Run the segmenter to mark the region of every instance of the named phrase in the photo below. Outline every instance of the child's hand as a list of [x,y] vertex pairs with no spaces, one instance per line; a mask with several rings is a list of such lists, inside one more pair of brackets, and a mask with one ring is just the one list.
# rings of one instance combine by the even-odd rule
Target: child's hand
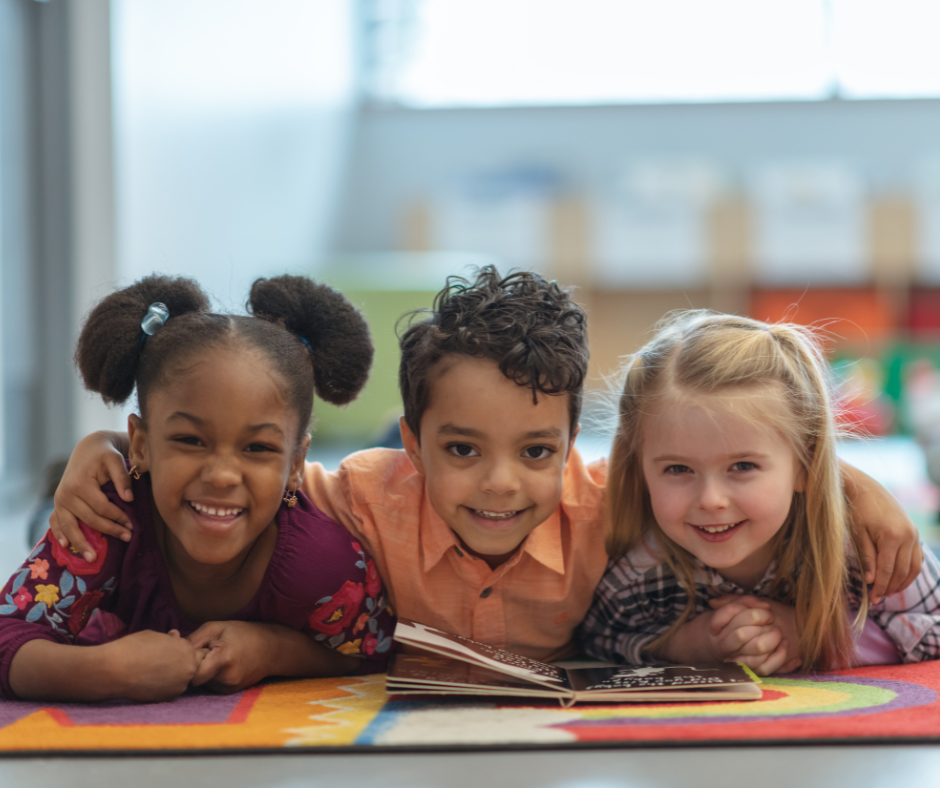
[[[789,673],[795,670],[802,664],[798,652],[799,641],[794,608],[775,601],[747,596],[728,595],[709,601],[715,611],[711,621],[712,635],[729,645],[739,640],[741,645],[726,656],[726,660],[744,663],[759,675],[767,676],[777,672]],[[748,624],[747,610],[762,609],[770,613],[769,625],[762,627],[760,631],[754,631]]]
[[161,702],[171,700],[182,694],[189,686],[203,660],[204,652],[197,649],[176,630],[171,630],[169,634],[146,630],[129,635],[107,644],[107,661],[111,668],[110,675],[114,676],[114,689],[110,697],[119,697],[141,702]]
[[735,596],[712,600],[719,609],[706,612],[689,621],[680,628],[661,651],[661,656],[666,660],[677,663],[698,662],[746,661],[734,659],[745,647],[762,655],[761,660],[779,644],[780,636],[773,626],[773,615],[768,601],[750,596]]
[[239,621],[216,621],[203,624],[187,638],[194,648],[205,651],[205,655],[192,681],[193,686],[205,685],[210,690],[224,694],[234,693],[257,683],[269,675],[275,655],[274,639],[264,625]]
[[878,603],[883,597],[893,595],[907,588],[919,574],[923,558],[918,531],[896,499],[880,484],[852,466],[842,463],[843,478],[855,532],[859,538],[866,583],[871,584],[870,597],[872,603]]
[[279,624],[259,622],[227,621],[206,622],[188,637],[194,648],[205,651],[206,655],[192,683],[196,686],[203,685],[218,693],[233,693],[255,684],[269,676],[341,676],[353,670],[360,664],[355,657],[344,655],[319,643],[304,633]]
[[73,546],[88,562],[94,562],[96,554],[78,527],[79,520],[97,531],[128,541],[132,525],[124,512],[108,500],[99,487],[112,480],[122,499],[130,502],[133,498],[130,481],[120,449],[122,439],[126,446],[126,436],[105,432],[96,432],[86,437],[76,445],[54,496],[55,508],[48,521],[54,536],[63,547]]

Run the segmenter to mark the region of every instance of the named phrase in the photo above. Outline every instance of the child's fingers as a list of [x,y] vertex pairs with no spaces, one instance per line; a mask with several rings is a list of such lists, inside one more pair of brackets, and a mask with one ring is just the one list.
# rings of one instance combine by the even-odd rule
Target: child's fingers
[[216,677],[223,666],[222,653],[215,649],[203,650],[204,653],[198,666],[195,674],[190,682],[192,686],[200,686],[212,680]]
[[870,585],[875,582],[875,572],[877,564],[877,550],[867,531],[862,529],[859,535],[859,545],[866,584]]
[[893,575],[899,547],[896,543],[885,544],[877,556],[877,564],[875,570],[875,579],[870,592],[870,599],[872,603],[878,603],[885,596]]
[[759,676],[769,676],[778,671],[789,661],[788,654],[787,641],[783,640],[779,644],[775,650],[758,666],[752,668]]
[[773,623],[774,619],[772,612],[767,608],[751,608],[732,604],[728,604],[715,612],[712,617],[711,630],[713,635],[717,635],[727,628],[731,629],[752,626],[765,626]]
[[768,600],[763,599],[750,595],[728,594],[709,600],[709,604],[713,609],[717,610],[735,602],[751,608],[762,608],[769,609],[770,605]]
[[61,546],[66,549],[71,545],[74,550],[81,555],[90,563],[96,559],[96,553],[89,543],[80,529],[77,520],[68,512],[64,510],[60,512],[54,510],[49,519],[50,528]]
[[56,512],[53,510],[49,517],[49,527],[54,539],[62,546],[64,547],[68,546],[68,540],[63,531],[62,525]]
[[224,626],[223,622],[210,621],[203,624],[188,636],[186,637],[196,649],[204,648],[219,637]]
[[[130,522],[125,513],[99,492],[100,498],[96,498],[93,503],[94,508],[80,498],[64,503],[57,501],[55,511],[61,522],[79,520],[95,530],[125,541],[129,541],[131,537]],[[70,536],[69,540],[73,546],[77,547],[76,543]]]
[[[920,572],[920,563],[922,559],[922,554],[919,542],[914,542],[900,546],[898,551],[893,574],[884,595],[889,596],[898,593],[906,588]],[[916,572],[912,571],[916,565]]]
[[116,453],[111,453],[105,456],[104,461],[106,471],[110,479],[114,484],[117,491],[123,500],[129,502],[133,500],[133,495],[130,475],[127,470],[123,456]]
[[761,656],[765,657],[773,652],[777,648],[783,637],[782,633],[778,627],[743,627],[732,632],[727,639],[725,653],[729,656]]
[[792,673],[799,669],[802,664],[802,659],[795,657],[781,667],[777,672],[780,673]]
[[889,590],[889,595],[901,592],[910,586],[921,572],[924,556],[922,544],[919,541],[912,551],[911,563],[907,575],[899,586],[893,590]]

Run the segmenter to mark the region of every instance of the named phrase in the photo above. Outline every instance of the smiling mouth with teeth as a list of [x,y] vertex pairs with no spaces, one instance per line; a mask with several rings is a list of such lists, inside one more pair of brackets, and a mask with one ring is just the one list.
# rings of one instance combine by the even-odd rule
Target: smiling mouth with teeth
[[237,516],[246,510],[243,508],[233,508],[211,507],[195,502],[188,502],[191,507],[200,514],[217,517],[228,517]]
[[715,526],[703,526],[695,525],[695,527],[708,533],[720,533],[735,527],[741,523],[732,523],[730,524],[726,524]]
[[472,511],[476,514],[485,518],[495,520],[500,520],[507,519],[516,515],[522,510],[520,510],[505,512],[494,512],[490,511],[473,509]]

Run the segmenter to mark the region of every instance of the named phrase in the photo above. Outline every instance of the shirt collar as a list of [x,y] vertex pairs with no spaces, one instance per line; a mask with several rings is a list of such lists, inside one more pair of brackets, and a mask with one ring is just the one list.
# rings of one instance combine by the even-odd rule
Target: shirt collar
[[420,538],[422,569],[425,573],[430,572],[440,561],[448,549],[459,548],[459,541],[456,535],[447,525],[434,509],[425,493],[422,503]]
[[557,507],[550,517],[531,532],[523,542],[521,549],[547,568],[560,575],[565,573],[565,559],[562,542],[561,514]]

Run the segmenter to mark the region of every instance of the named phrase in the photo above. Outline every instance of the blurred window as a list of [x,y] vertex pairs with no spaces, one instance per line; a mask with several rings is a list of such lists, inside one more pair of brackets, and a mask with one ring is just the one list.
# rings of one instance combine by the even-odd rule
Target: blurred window
[[629,103],[792,100],[940,95],[940,72],[931,35],[940,19],[940,2],[931,0],[617,0],[366,0],[367,87],[373,101],[412,107],[562,105]]
[[937,31],[940,24],[940,3],[935,0],[832,0],[833,58],[841,94],[846,98],[911,98],[940,96],[940,49],[937,42]]

